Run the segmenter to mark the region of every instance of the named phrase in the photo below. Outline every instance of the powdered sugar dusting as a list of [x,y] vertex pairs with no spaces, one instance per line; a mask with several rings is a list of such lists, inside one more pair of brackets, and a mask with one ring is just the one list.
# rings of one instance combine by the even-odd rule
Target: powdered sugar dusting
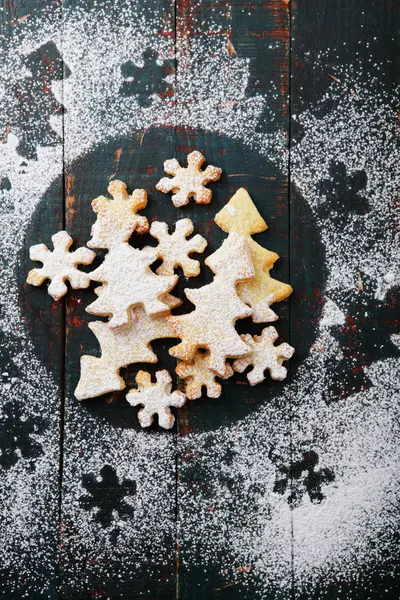
[[[304,130],[304,136],[293,148],[291,159],[294,183],[316,212],[326,199],[318,183],[332,178],[329,165],[343,163],[348,179],[357,172],[364,171],[366,176],[365,184],[359,194],[367,199],[371,209],[366,216],[349,211],[343,228],[332,227],[332,220],[335,216],[335,209],[323,216],[322,234],[331,267],[328,287],[340,285],[351,286],[354,273],[362,270],[381,281],[381,297],[399,278],[397,254],[399,245],[399,235],[391,225],[398,219],[398,208],[395,201],[399,188],[398,162],[400,153],[396,103],[394,97],[383,91],[379,94],[375,93],[373,79],[366,82],[359,78],[354,68],[343,72],[337,68],[340,83],[333,81],[330,89],[323,101],[334,100],[335,107],[322,117],[315,116],[311,111],[292,117]],[[383,220],[389,225],[383,240],[381,233]]]
[[[397,216],[399,147],[393,98],[377,92],[355,71],[335,72],[342,85],[333,80],[326,97],[336,102],[322,117],[314,108],[294,116],[304,135],[291,149],[291,172],[294,184],[316,214],[327,257],[326,303],[318,337],[310,353],[284,391],[236,425],[178,438],[180,470],[178,525],[183,563],[207,568],[220,555],[220,577],[247,587],[255,579],[260,599],[269,589],[290,590],[293,570],[297,587],[310,590],[330,577],[348,579],[370,565],[379,564],[392,541],[390,533],[398,528],[397,499],[399,364],[389,357],[364,368],[372,385],[346,399],[326,400],[330,361],[340,359],[343,350],[331,331],[346,322],[346,313],[333,293],[356,289],[365,274],[377,280],[376,291],[365,285],[364,297],[383,300],[398,280],[398,239],[391,224]],[[1,419],[7,414],[7,400],[12,396],[20,402],[21,419],[40,419],[30,438],[42,447],[35,460],[22,456],[2,474],[3,525],[0,534],[0,557],[5,568],[29,556],[31,588],[46,592],[49,580],[40,580],[40,566],[46,565],[50,578],[54,568],[52,557],[58,534],[57,504],[59,391],[56,380],[36,358],[22,320],[15,267],[32,214],[49,185],[63,172],[63,160],[72,161],[98,142],[158,125],[182,125],[220,132],[245,143],[286,170],[286,133],[277,127],[268,134],[254,132],[270,101],[261,94],[248,97],[249,63],[226,49],[226,36],[198,37],[186,48],[185,40],[177,39],[177,51],[183,59],[169,81],[180,90],[179,111],[171,99],[154,94],[148,107],[141,106],[135,96],[123,97],[118,93],[123,80],[121,64],[129,60],[141,66],[145,47],[158,52],[158,63],[174,58],[171,20],[167,26],[163,15],[128,2],[104,3],[89,13],[79,9],[65,11],[62,29],[59,14],[48,11],[30,20],[14,34],[0,66],[0,126],[18,109],[11,87],[27,74],[23,58],[45,42],[54,41],[71,73],[64,81],[52,81],[51,91],[67,110],[64,120],[65,156],[60,144],[37,148],[37,158],[24,160],[17,151],[19,131],[17,125],[0,146],[0,181],[6,177],[10,184],[0,192],[2,329],[8,341],[3,346],[12,349],[13,336],[18,339],[18,351],[11,350],[10,368],[19,366],[21,377],[3,376]],[[117,557],[116,538],[119,551],[135,559],[121,568],[130,577],[138,564],[144,564],[143,547],[151,559],[163,565],[175,531],[175,491],[170,489],[175,473],[176,441],[172,435],[152,435],[111,425],[93,417],[72,398],[68,399],[63,494],[63,537],[73,556],[97,555],[99,576],[107,580],[107,560]],[[103,466],[110,464],[118,480],[136,481],[136,494],[125,499],[133,515],[116,514],[111,532],[96,520],[97,509],[85,510],[80,499],[87,491],[81,483],[83,473],[98,477]],[[365,214],[348,213],[339,226],[336,218],[340,205],[331,210],[330,183],[334,179],[331,164],[341,163],[345,178],[364,170],[366,176],[355,192],[369,204]],[[304,475],[288,483],[284,468],[292,460],[313,475],[317,487],[306,484]],[[61,116],[51,117],[53,130],[63,133]],[[312,451],[318,455],[317,465],[306,462]],[[31,539],[41,540],[32,558]],[[214,32],[221,26],[209,23]]]
[[[331,334],[331,327],[345,323],[345,314],[329,296],[331,290],[359,289],[361,271],[378,280],[377,298],[383,299],[396,280],[398,241],[390,225],[396,218],[395,198],[399,188],[398,163],[399,155],[396,113],[391,98],[383,94],[379,97],[351,72],[351,85],[339,89],[333,83],[326,97],[337,101],[337,107],[321,118],[308,111],[293,118],[303,125],[304,135],[291,152],[292,179],[319,219],[321,236],[325,244],[329,274],[326,289],[327,298],[320,326],[320,335],[294,381],[282,397],[233,428],[181,440],[182,454],[194,453],[194,464],[187,470],[190,478],[199,468],[212,488],[197,504],[201,517],[190,503],[190,490],[183,477],[181,511],[183,518],[182,536],[191,531],[190,544],[206,543],[209,561],[221,547],[230,547],[236,560],[223,568],[227,581],[242,584],[251,576],[258,577],[257,598],[271,592],[271,581],[279,587],[290,588],[289,573],[293,567],[295,588],[309,590],[336,580],[349,580],[384,560],[392,541],[391,534],[398,526],[397,503],[398,423],[398,361],[390,359],[373,363],[366,371],[373,387],[349,398],[331,403],[327,402],[327,388],[331,377],[328,365],[342,356],[340,346]],[[334,211],[320,216],[319,207],[323,199],[320,182],[331,178],[329,167],[333,163],[344,163],[348,177],[359,170],[365,170],[368,181],[364,192],[372,209],[364,216],[349,213],[343,227],[337,227]],[[302,455],[317,452],[321,464],[314,469],[316,473],[333,472],[320,487],[321,503],[312,503],[304,475],[282,490],[278,485],[282,465],[301,464]],[[302,501],[290,509],[292,488]],[[246,577],[236,565],[249,565]],[[363,293],[374,296],[374,290],[365,289]]]

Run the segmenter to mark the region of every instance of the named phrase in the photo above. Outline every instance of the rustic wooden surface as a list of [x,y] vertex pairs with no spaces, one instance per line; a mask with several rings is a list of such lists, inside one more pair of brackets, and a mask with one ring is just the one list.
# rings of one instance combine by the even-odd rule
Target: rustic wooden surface
[[[323,304],[324,252],[315,230],[312,214],[290,181],[291,173],[290,151],[286,174],[267,160],[253,155],[247,147],[225,136],[200,130],[187,130],[177,127],[133,132],[132,136],[105,142],[83,158],[65,166],[63,176],[51,186],[37,213],[17,272],[21,283],[31,266],[26,248],[39,240],[49,244],[51,234],[65,226],[78,246],[87,242],[93,216],[89,200],[105,193],[111,175],[146,189],[157,202],[150,203],[145,214],[150,219],[161,218],[171,223],[185,215],[193,219],[197,231],[209,240],[206,256],[219,247],[224,235],[211,226],[213,217],[239,186],[246,186],[269,225],[269,231],[258,236],[257,241],[279,253],[281,258],[274,270],[275,277],[292,285],[295,290],[290,300],[279,306],[280,335],[297,349],[289,370],[295,373],[311,346]],[[253,599],[256,580],[246,588],[221,580],[219,570],[225,559],[223,547],[215,560],[214,569],[206,572],[190,546],[179,543],[180,490],[194,486],[207,487],[207,477],[181,440],[189,433],[232,425],[252,411],[259,401],[272,399],[282,383],[268,381],[254,389],[237,384],[237,376],[226,383],[221,401],[206,399],[181,410],[173,436],[174,445],[162,466],[169,465],[170,505],[165,507],[166,516],[176,523],[176,533],[165,540],[161,564],[144,563],[132,579],[120,573],[120,563],[97,565],[91,553],[91,540],[81,538],[79,523],[71,522],[68,503],[75,481],[88,481],[84,442],[79,457],[71,440],[91,438],[90,417],[111,426],[140,429],[121,393],[80,405],[72,398],[79,376],[79,358],[82,353],[100,355],[97,341],[88,330],[84,305],[93,293],[80,290],[69,294],[63,302],[53,303],[43,288],[25,287],[21,302],[41,361],[50,367],[60,384],[59,408],[60,444],[52,473],[59,506],[49,508],[47,517],[53,532],[52,549],[53,560],[43,565],[43,581],[52,581],[48,598],[71,600],[89,598],[118,598]],[[250,59],[249,97],[254,92],[268,93],[272,81],[282,92],[274,105],[275,121],[272,127],[266,117],[259,127],[263,133],[278,127],[286,132],[289,150],[301,134],[290,121],[290,116],[315,104],[329,85],[329,65],[319,71],[305,66],[304,54],[334,49],[343,64],[351,64],[362,47],[366,55],[366,41],[377,36],[376,56],[393,62],[393,75],[381,83],[390,87],[395,81],[395,53],[390,39],[396,28],[395,1],[373,0],[272,1],[268,2],[232,2],[230,43],[238,56]],[[204,152],[209,163],[224,168],[220,184],[213,186],[213,202],[199,213],[195,204],[184,210],[175,210],[168,197],[154,190],[165,158],[176,156],[181,160],[194,148]],[[388,560],[386,571],[375,571],[349,582],[332,581],[328,593],[325,586],[300,595],[293,584],[290,595],[272,585],[268,598],[365,599],[398,598],[398,566]],[[224,14],[224,5],[206,0],[199,5],[195,20],[187,0],[160,0],[167,21],[175,23],[175,33],[185,36],[188,48],[192,39],[202,37],[202,27],[212,7]],[[45,2],[4,0],[0,23],[3,52],[13,31],[13,23],[42,8]],[[46,77],[42,66],[52,62],[52,77],[68,77],[68,65],[63,65],[57,49],[50,45],[42,51],[42,58],[32,57],[39,78]],[[29,562],[14,567],[27,571],[26,587],[10,588],[10,571],[3,578],[8,587],[0,586],[0,596],[8,599],[45,597],[29,590]],[[46,146],[57,142],[47,124],[32,137],[27,137],[21,150],[31,157],[37,143]],[[27,90],[28,97],[21,100],[20,121],[34,117],[36,95],[43,92],[44,86]],[[106,503],[113,510],[120,484],[110,463]],[[159,85],[159,68],[151,59],[141,74],[141,85]],[[296,536],[287,540],[288,576],[296,569]],[[174,368],[167,351],[173,341],[156,343],[162,366]],[[126,370],[127,382],[132,384],[140,366],[156,371],[155,365],[133,365]],[[139,563],[145,547],[119,559]],[[63,9],[79,4],[79,0],[66,0],[58,7],[62,27]],[[188,285],[200,286],[212,278],[204,269],[201,276]],[[74,142],[68,138],[68,112],[64,116],[64,147]],[[193,466],[181,477],[181,463],[193,459]],[[290,415],[285,426],[290,448],[292,427]],[[96,440],[107,448],[107,432]],[[43,543],[39,540],[32,540],[32,552]],[[125,482],[125,492],[135,492],[130,482]],[[173,74],[180,66],[172,61],[169,68]],[[179,111],[179,86],[175,91],[176,106]],[[277,39],[281,43],[270,50],[270,43]],[[127,74],[134,72],[135,65],[127,65]],[[293,385],[293,412],[297,392]],[[7,364],[7,356],[2,357],[2,367]],[[170,93],[167,86],[158,93]],[[152,239],[144,236],[143,245]],[[19,399],[13,399],[16,411]]]

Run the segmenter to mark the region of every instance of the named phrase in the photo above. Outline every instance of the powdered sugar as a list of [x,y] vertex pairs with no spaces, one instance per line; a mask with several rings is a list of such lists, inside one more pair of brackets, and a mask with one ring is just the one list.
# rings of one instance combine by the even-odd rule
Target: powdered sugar
[[339,74],[342,83],[333,82],[328,97],[335,100],[336,107],[321,118],[315,116],[309,111],[292,118],[303,127],[304,135],[298,144],[294,145],[291,157],[293,178],[297,187],[316,212],[324,201],[324,194],[318,187],[318,183],[331,178],[329,168],[331,164],[343,164],[348,177],[360,170],[366,173],[366,183],[362,193],[369,201],[371,209],[367,217],[358,215],[349,211],[343,228],[338,229],[332,226],[332,220],[335,216],[333,211],[324,218],[321,234],[328,254],[328,261],[336,268],[331,268],[328,286],[344,285],[351,287],[354,274],[361,270],[382,281],[389,272],[392,285],[399,278],[398,271],[394,272],[399,244],[398,234],[389,226],[384,240],[380,234],[383,220],[390,224],[398,218],[398,210],[393,201],[398,191],[399,184],[397,167],[400,151],[398,139],[397,113],[394,100],[383,92],[378,96],[373,90],[373,82],[365,82],[357,78],[357,73],[352,70]]
[[[221,577],[245,586],[255,577],[261,599],[272,585],[284,591],[292,586],[292,568],[297,586],[312,590],[320,576],[346,579],[381,560],[399,523],[396,509],[398,458],[398,363],[393,359],[375,362],[367,370],[373,386],[344,400],[328,403],[324,397],[329,377],[328,361],[340,357],[342,350],[330,331],[335,324],[344,324],[345,314],[332,297],[334,289],[357,289],[358,273],[366,273],[378,281],[377,297],[382,299],[398,279],[398,242],[393,228],[384,226],[396,219],[395,195],[399,190],[396,114],[391,97],[377,93],[353,70],[335,74],[342,84],[333,81],[326,95],[336,103],[322,118],[312,109],[293,117],[303,127],[304,137],[291,148],[291,178],[316,215],[327,254],[327,298],[317,343],[283,392],[236,425],[178,438],[179,455],[189,459],[180,464],[178,523],[181,547],[191,549],[181,560],[205,569],[222,549]],[[150,106],[142,107],[135,96],[123,97],[118,93],[123,80],[120,65],[128,59],[141,66],[144,47],[158,51],[160,63],[175,56],[171,27],[153,5],[148,12],[124,1],[115,8],[105,1],[93,11],[66,10],[61,28],[60,14],[48,12],[30,21],[10,42],[10,52],[1,54],[0,92],[2,124],[17,107],[9,88],[26,74],[22,58],[50,39],[56,44],[71,72],[67,80],[52,82],[52,91],[68,111],[64,116],[65,161],[74,160],[98,142],[155,125],[182,125],[217,131],[243,141],[286,170],[286,133],[277,128],[271,134],[253,133],[268,101],[260,94],[248,98],[249,62],[226,51],[226,36],[195,37],[187,49],[184,39],[177,39],[177,51],[183,59],[171,81],[180,92],[179,108],[169,99],[154,95]],[[153,435],[111,425],[104,419],[96,419],[72,398],[68,402],[64,460],[63,513],[65,545],[77,559],[86,554],[97,556],[96,571],[105,582],[108,576],[106,561],[116,556],[115,535],[119,551],[135,558],[121,568],[131,576],[138,564],[146,564],[143,547],[153,560],[165,565],[175,526],[174,493],[176,446],[173,436]],[[4,523],[0,536],[1,561],[5,567],[29,557],[31,587],[45,591],[49,581],[40,579],[39,565],[45,565],[51,578],[57,534],[59,419],[58,383],[35,357],[23,324],[14,269],[30,218],[47,188],[63,171],[62,145],[38,149],[37,159],[24,160],[16,151],[19,131],[17,127],[0,146],[0,177],[7,176],[11,187],[2,191],[0,253],[3,261],[1,326],[6,335],[20,337],[21,349],[14,358],[21,368],[21,377],[3,383],[3,399],[21,398],[22,418],[41,417],[44,430],[31,436],[43,447],[31,471],[29,459],[23,457],[4,473],[2,486]],[[118,478],[137,481],[137,494],[125,501],[135,509],[133,517],[116,516],[114,537],[95,520],[95,511],[84,511],[78,499],[86,492],[80,483],[83,473],[98,477],[103,464],[112,465]],[[330,163],[343,163],[348,177],[363,169],[367,179],[362,192],[372,209],[364,215],[349,214],[339,227],[320,182],[331,180]],[[312,503],[304,485],[299,506],[289,505],[290,483],[282,493],[274,490],[282,466],[298,461],[310,448],[319,454],[318,472],[331,468],[336,478],[321,483],[322,503]],[[51,117],[51,126],[62,134],[62,118]],[[40,540],[40,545],[32,552],[31,539]],[[201,475],[206,475],[207,489],[202,488]]]

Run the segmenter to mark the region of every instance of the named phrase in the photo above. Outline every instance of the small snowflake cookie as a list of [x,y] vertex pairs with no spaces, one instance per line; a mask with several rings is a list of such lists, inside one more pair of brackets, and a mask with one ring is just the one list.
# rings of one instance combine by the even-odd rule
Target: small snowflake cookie
[[247,374],[247,378],[252,386],[259,384],[265,379],[264,372],[268,369],[272,379],[280,381],[285,380],[287,373],[287,369],[282,366],[282,362],[291,358],[294,353],[294,348],[287,343],[283,343],[275,347],[274,343],[278,337],[275,327],[271,326],[264,329],[261,335],[252,337],[250,334],[241,335],[242,340],[251,348],[251,353],[234,361],[233,366],[234,371],[243,372],[248,366],[252,365],[253,369]]
[[171,412],[170,407],[181,407],[185,404],[186,396],[180,391],[175,391],[171,393],[172,383],[171,377],[167,370],[163,370],[156,373],[156,383],[152,383],[150,373],[143,371],[139,371],[136,376],[136,382],[139,389],[133,389],[129,391],[126,397],[131,406],[143,405],[138,414],[138,418],[142,427],[148,427],[153,423],[154,415],[158,415],[158,422],[161,427],[165,429],[171,429],[176,419]]
[[69,280],[72,288],[75,289],[87,288],[90,284],[90,275],[78,270],[77,265],[80,264],[87,265],[91,264],[95,257],[95,253],[87,248],[79,248],[73,252],[68,251],[72,244],[73,240],[66,231],[61,231],[52,236],[54,250],[51,252],[45,244],[41,244],[35,245],[30,248],[30,260],[42,262],[43,266],[40,268],[35,268],[30,271],[27,278],[27,283],[36,286],[40,286],[46,279],[50,279],[51,282],[48,288],[49,295],[58,300],[67,293],[67,287],[64,281]]
[[92,238],[88,243],[88,247],[93,248],[110,249],[121,242],[127,242],[134,231],[140,234],[147,233],[149,229],[149,224],[146,217],[137,214],[137,211],[146,207],[147,203],[147,195],[144,189],[137,189],[129,196],[126,184],[118,180],[113,180],[108,187],[108,191],[113,198],[112,200],[104,196],[101,196],[93,200],[92,207],[97,216],[97,220],[93,226],[91,232]]
[[176,207],[180,207],[189,203],[190,198],[194,198],[197,204],[208,204],[211,200],[213,192],[205,187],[206,184],[217,181],[221,177],[222,169],[214,166],[209,165],[204,171],[200,169],[206,158],[198,151],[193,151],[187,157],[188,168],[181,167],[177,159],[169,159],[164,162],[164,171],[173,177],[172,179],[165,177],[160,180],[156,187],[159,191],[166,193],[173,191],[172,199],[173,203]]
[[[179,362],[175,370],[177,374],[180,378],[185,380],[185,393],[187,398],[191,400],[200,398],[202,394],[202,388],[205,387],[207,397],[212,398],[217,398],[221,395],[222,387],[216,380],[216,374],[210,368],[209,354],[198,352],[195,355],[192,363]],[[225,371],[221,379],[227,379],[232,376],[234,372],[229,363],[226,363]]]
[[186,240],[187,236],[193,233],[194,229],[192,221],[187,218],[176,221],[175,231],[169,235],[168,230],[168,224],[161,222],[153,222],[150,229],[150,233],[159,243],[157,247],[158,253],[158,257],[163,261],[156,271],[157,275],[173,275],[175,268],[180,266],[187,277],[192,277],[197,276],[200,272],[200,265],[199,261],[191,259],[188,255],[193,252],[200,253],[204,252],[208,242],[201,236],[197,234],[192,239]]

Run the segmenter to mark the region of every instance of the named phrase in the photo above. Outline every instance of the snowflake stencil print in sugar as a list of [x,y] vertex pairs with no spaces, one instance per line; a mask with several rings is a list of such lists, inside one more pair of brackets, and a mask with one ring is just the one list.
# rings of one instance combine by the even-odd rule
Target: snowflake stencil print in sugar
[[17,363],[22,349],[20,341],[16,337],[5,334],[5,332],[0,329],[0,357],[1,371],[0,375],[4,394],[10,389],[11,383],[21,377],[21,369]]
[[102,527],[107,528],[115,522],[114,511],[119,519],[126,519],[133,515],[134,511],[133,505],[126,501],[125,499],[136,495],[136,482],[126,479],[119,480],[114,468],[109,465],[104,465],[101,469],[99,475],[90,474],[82,476],[82,486],[86,490],[87,494],[80,496],[79,501],[81,506],[86,510],[94,512],[94,519],[101,524]]
[[[159,95],[162,99],[173,94],[173,87],[169,79],[174,76],[174,69],[172,61],[162,61],[157,51],[150,48],[144,51],[142,58],[143,66],[139,66],[133,62],[129,61],[121,65],[121,74],[124,80],[120,88],[120,94],[123,96],[133,96],[137,98],[138,102],[141,107],[150,107],[153,101],[155,95]],[[161,60],[163,64],[159,64]]]
[[378,283],[364,273],[359,273],[358,284],[354,286],[352,290],[345,292],[337,289],[330,294],[345,315],[344,324],[335,326],[331,330],[333,337],[339,342],[342,353],[342,358],[333,358],[328,361],[327,367],[328,377],[327,388],[324,394],[327,402],[350,396],[364,389],[370,388],[372,383],[368,375],[368,368],[373,362],[382,360],[392,357],[400,357],[400,350],[392,336],[400,334],[399,315],[400,311],[399,300],[399,288],[390,289],[383,300],[378,300],[376,296],[378,289]]
[[10,191],[12,187],[9,178],[6,176],[0,176],[0,201],[4,209],[12,210],[13,206]]
[[11,189],[11,183],[8,177],[6,176],[0,178],[0,192],[6,191],[10,191]]
[[[302,459],[295,461],[290,466],[282,465],[278,465],[278,474],[272,492],[283,495],[288,492],[287,501],[294,508],[298,506],[302,503],[304,495],[307,494],[311,502],[319,504],[324,500],[325,496],[323,492],[323,487],[335,481],[335,477],[334,472],[328,468],[321,468],[318,466],[319,460],[318,454],[314,451],[303,452]],[[271,460],[276,463],[277,459],[271,454]]]
[[344,226],[348,223],[352,216],[358,216],[367,214],[371,209],[370,203],[362,194],[366,192],[367,180],[367,176],[364,170],[358,170],[349,175],[346,170],[346,165],[341,162],[336,163],[332,160],[329,167],[329,179],[322,179],[319,183],[317,188],[321,196],[321,205],[319,209],[319,213],[322,218],[331,218],[338,226]]

